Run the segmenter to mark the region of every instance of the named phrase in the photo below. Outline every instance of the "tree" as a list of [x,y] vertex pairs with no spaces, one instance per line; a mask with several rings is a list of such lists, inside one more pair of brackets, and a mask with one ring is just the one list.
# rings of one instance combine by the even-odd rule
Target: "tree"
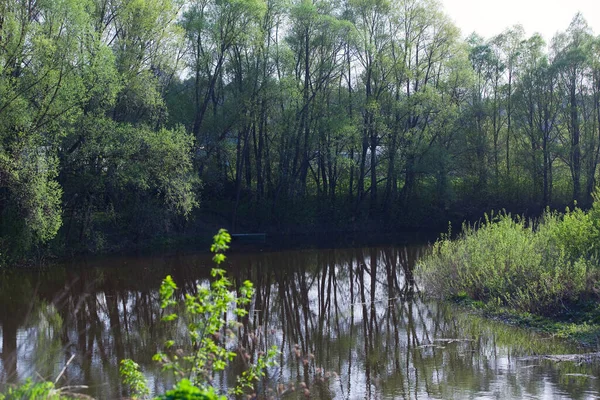
[[576,14],[566,33],[560,34],[554,38],[552,46],[555,56],[554,63],[559,71],[561,88],[568,99],[569,106],[565,110],[566,131],[569,140],[568,163],[571,171],[573,186],[573,201],[581,200],[581,115],[581,101],[578,97],[581,93],[583,81],[583,75],[587,65],[586,43],[590,40],[590,31],[586,21],[581,14]]
[[61,199],[62,191],[56,180],[58,172],[57,152],[60,139],[69,133],[70,124],[78,117],[83,99],[90,95],[84,84],[83,75],[89,66],[85,50],[80,49],[79,42],[85,43],[87,31],[86,2],[65,1],[30,2],[22,1],[1,1],[0,6],[2,13],[0,24],[0,212],[2,216],[0,239],[0,248],[7,249],[14,255],[28,250],[31,245],[46,242],[56,234],[61,224]]
[[[532,195],[535,197],[539,190],[539,169],[541,163],[542,177],[542,202],[544,206],[550,206],[552,198],[552,166],[556,153],[555,145],[558,132],[558,119],[560,108],[560,99],[558,98],[557,75],[557,68],[550,64],[547,57],[543,52],[544,42],[540,35],[534,35],[524,43],[522,61],[522,80],[515,94],[515,105],[517,106],[515,114],[516,126],[525,133],[529,146],[529,154],[531,158],[530,168],[532,176]],[[541,151],[542,163],[538,160]]]

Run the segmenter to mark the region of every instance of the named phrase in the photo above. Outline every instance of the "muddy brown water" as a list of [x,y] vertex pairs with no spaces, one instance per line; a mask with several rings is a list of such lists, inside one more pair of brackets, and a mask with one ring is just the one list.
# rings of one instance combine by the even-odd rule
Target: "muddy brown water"
[[[545,354],[568,354],[583,351],[560,340],[467,314],[451,305],[422,299],[418,286],[411,284],[414,265],[424,251],[422,246],[380,247],[344,249],[321,249],[231,254],[227,260],[227,272],[235,284],[248,279],[255,284],[256,294],[249,320],[239,332],[240,339],[253,342],[257,349],[276,344],[281,351],[276,365],[268,370],[267,379],[259,388],[259,397],[333,399],[563,399],[600,399],[600,367],[596,364],[548,361],[530,356]],[[162,279],[169,273],[183,292],[193,293],[198,284],[206,284],[212,264],[207,253],[143,257],[115,257],[78,261],[32,270],[0,270],[0,389],[27,378],[55,380],[72,357],[57,386],[87,385],[84,392],[98,399],[115,399],[127,394],[120,383],[118,364],[122,358],[132,358],[140,364],[154,394],[171,387],[172,382],[152,360],[152,355],[164,348],[162,343],[178,334],[162,323],[158,291]],[[224,390],[233,386],[235,373],[233,369],[214,377],[214,384]],[[281,385],[287,389],[288,394],[278,395]]]

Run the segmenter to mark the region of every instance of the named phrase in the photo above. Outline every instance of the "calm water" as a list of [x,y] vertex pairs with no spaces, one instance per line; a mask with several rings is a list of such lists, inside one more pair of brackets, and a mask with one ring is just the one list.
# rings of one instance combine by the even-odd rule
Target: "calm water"
[[[313,399],[395,399],[432,398],[447,399],[600,398],[600,366],[564,362],[558,363],[527,357],[538,354],[569,354],[579,350],[559,341],[468,315],[447,305],[423,301],[411,281],[411,269],[423,250],[418,247],[376,248],[296,251],[231,255],[228,259],[228,272],[236,283],[248,279],[254,282],[257,292],[252,314],[240,333],[241,338],[258,349],[275,344],[282,350],[277,367],[271,369],[263,393],[282,385],[296,388],[294,392],[277,398],[307,398],[299,388],[306,384]],[[118,373],[118,361],[124,358],[133,358],[141,365],[155,392],[172,384],[150,359],[173,334],[160,322],[161,312],[158,300],[158,288],[163,277],[170,273],[183,292],[193,293],[197,285],[206,282],[211,265],[207,254],[138,258],[113,258],[75,263],[34,271],[0,271],[0,386],[32,376],[54,380],[70,358],[74,356],[58,385],[88,385],[86,393],[101,399],[119,398],[122,394]],[[230,372],[216,378],[221,388],[231,387],[234,373]]]

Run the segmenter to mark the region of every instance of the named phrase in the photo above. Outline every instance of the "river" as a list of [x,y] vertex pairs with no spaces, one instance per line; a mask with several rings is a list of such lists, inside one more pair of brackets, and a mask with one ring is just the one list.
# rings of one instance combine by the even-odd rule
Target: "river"
[[[278,366],[269,369],[267,379],[259,394],[266,398],[305,398],[304,386],[314,399],[464,399],[521,399],[600,398],[600,366],[548,361],[531,356],[546,354],[567,354],[582,351],[560,340],[468,314],[451,305],[422,299],[417,285],[411,284],[414,265],[424,250],[420,245],[344,249],[318,249],[238,253],[230,255],[225,263],[228,274],[236,285],[248,278],[255,284],[256,294],[249,320],[238,335],[249,343],[261,348],[272,345],[279,346]],[[29,377],[53,380],[60,376],[58,386],[86,385],[84,392],[98,399],[120,398],[123,394],[118,371],[119,360],[130,357],[140,364],[153,392],[158,393],[173,385],[151,358],[173,334],[161,320],[158,289],[163,278],[169,273],[183,292],[194,293],[196,286],[207,282],[212,264],[208,254],[177,254],[173,255],[136,257],[114,257],[75,261],[37,269],[0,271],[0,389]],[[215,384],[225,389],[233,385],[234,373],[230,371],[215,378]],[[295,390],[283,397],[276,394],[281,386]]]

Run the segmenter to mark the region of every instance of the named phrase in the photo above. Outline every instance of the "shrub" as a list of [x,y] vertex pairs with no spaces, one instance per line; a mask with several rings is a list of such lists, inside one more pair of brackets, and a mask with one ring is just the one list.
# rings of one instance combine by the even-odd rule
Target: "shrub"
[[[172,278],[168,276],[164,279],[160,288],[161,308],[167,312],[162,321],[176,325],[178,320],[185,320],[186,343],[178,343],[174,340],[170,340],[165,343],[165,351],[157,353],[152,359],[162,364],[163,370],[172,372],[179,381],[173,390],[158,398],[161,399],[194,399],[221,400],[212,386],[214,374],[224,370],[227,365],[238,355],[228,347],[235,339],[234,331],[238,323],[234,321],[226,321],[225,316],[230,313],[238,317],[245,317],[254,292],[252,283],[248,281],[243,283],[237,294],[231,290],[231,283],[222,269],[216,268],[210,272],[214,280],[208,287],[199,284],[195,295],[186,294],[183,302],[178,302],[174,297],[177,287]],[[257,353],[254,363],[246,365],[246,369],[237,379],[237,386],[229,392],[238,395],[243,394],[245,389],[252,390],[256,380],[265,376],[265,369],[275,364],[274,360],[278,352],[276,347]],[[140,398],[146,397],[149,392],[143,376],[139,370],[137,364],[130,360],[122,360],[121,374],[125,385],[129,387],[132,394]],[[225,259],[223,252],[228,249],[231,237],[223,228],[215,237],[211,250],[215,254],[213,260],[218,267]],[[252,357],[244,351],[244,361],[249,361]],[[184,314],[181,319],[175,310],[183,310]]]
[[428,291],[444,298],[467,297],[493,307],[506,306],[521,311],[550,315],[555,315],[564,310],[564,305],[580,300],[583,296],[596,296],[592,290],[595,266],[597,237],[594,217],[589,213],[577,209],[561,214],[548,212],[536,223],[504,214],[485,218],[478,228],[465,225],[459,238],[453,241],[446,235],[436,242],[429,254],[420,261],[418,273]]

